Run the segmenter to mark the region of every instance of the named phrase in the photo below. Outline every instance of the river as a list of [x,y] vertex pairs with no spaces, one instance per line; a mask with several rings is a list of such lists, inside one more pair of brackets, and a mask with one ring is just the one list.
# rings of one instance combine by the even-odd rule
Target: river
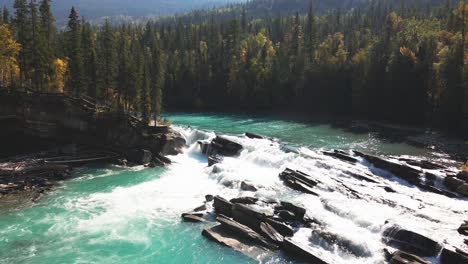
[[[342,173],[343,171],[368,172],[369,168],[361,164],[354,166],[320,154],[319,149],[356,149],[387,154],[421,156],[444,159],[444,154],[382,139],[377,133],[354,133],[321,122],[293,121],[279,118],[238,115],[172,113],[166,116],[186,138],[189,145],[183,154],[170,157],[174,163],[166,168],[146,169],[142,167],[124,168],[112,165],[103,167],[89,166],[75,170],[72,177],[36,203],[0,213],[0,263],[258,263],[290,263],[291,259],[279,253],[260,260],[254,260],[205,239],[200,233],[206,225],[181,222],[180,215],[202,204],[206,194],[218,194],[228,198],[244,195],[254,195],[290,201],[305,207],[310,215],[326,223],[327,228],[355,245],[353,252],[346,252],[313,236],[308,229],[299,230],[293,239],[310,246],[318,255],[332,263],[382,263],[381,227],[386,221],[391,221],[441,242],[463,247],[463,241],[456,231],[468,213],[468,200],[450,198],[423,191],[391,176],[379,178],[379,183],[363,183]],[[288,167],[300,169],[318,177],[327,185],[332,186],[339,180],[363,194],[377,199],[384,198],[400,206],[388,206],[372,200],[351,199],[344,194],[327,188],[318,188],[319,197],[299,193],[284,187],[277,174]],[[196,141],[215,137],[215,133],[225,135],[245,146],[239,158],[227,158],[213,170],[199,150]],[[241,191],[239,185],[242,180],[248,180],[263,187],[255,194]],[[241,135],[246,131],[266,135],[272,139],[248,139]],[[386,193],[381,184],[392,186],[396,193]],[[285,151],[284,144],[298,151]]]

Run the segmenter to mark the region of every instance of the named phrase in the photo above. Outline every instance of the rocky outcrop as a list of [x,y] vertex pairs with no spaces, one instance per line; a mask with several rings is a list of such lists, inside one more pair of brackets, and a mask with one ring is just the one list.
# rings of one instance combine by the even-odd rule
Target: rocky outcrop
[[127,152],[126,157],[129,162],[139,165],[142,165],[147,164],[151,162],[153,157],[151,152],[147,150],[141,149],[134,149]]
[[213,155],[208,157],[208,166],[210,167],[214,165],[222,162],[222,157],[218,155]]
[[384,242],[391,246],[395,247],[401,250],[411,253],[423,256],[437,256],[442,248],[440,244],[433,240],[412,231],[406,230],[396,225],[388,227],[383,231],[383,236]]
[[250,228],[237,222],[227,218],[221,215],[217,217],[217,221],[222,224],[221,225],[221,226],[247,239],[266,248],[270,249],[275,250],[279,247],[278,246],[269,242],[261,235]]
[[285,238],[283,244],[283,250],[291,256],[307,262],[307,263],[318,264],[326,264],[328,263],[324,261],[315,255],[311,250],[304,246],[288,238]]
[[298,191],[318,196],[318,194],[312,189],[319,183],[313,179],[308,175],[299,171],[296,171],[289,169],[284,170],[279,176],[286,186]]
[[233,204],[225,199],[219,196],[214,196],[214,198],[213,205],[216,213],[219,214],[221,214],[230,217],[233,215],[232,210]]
[[183,215],[182,213],[182,217],[184,221],[197,223],[200,222],[205,222],[205,220],[203,218],[203,214],[188,213],[184,213]]

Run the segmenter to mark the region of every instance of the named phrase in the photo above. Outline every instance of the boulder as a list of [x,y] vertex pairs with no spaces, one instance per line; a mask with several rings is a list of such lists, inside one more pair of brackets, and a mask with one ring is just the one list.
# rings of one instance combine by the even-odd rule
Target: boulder
[[242,145],[239,144],[230,140],[225,137],[219,136],[216,137],[216,138],[212,140],[211,144],[211,148],[213,149],[214,154],[217,154],[225,156],[237,156],[243,148]]
[[150,163],[152,159],[152,154],[150,151],[142,149],[133,149],[128,152],[126,156],[127,156],[127,160],[133,163],[140,165],[142,165]]
[[408,230],[402,229],[399,226],[395,225],[388,228],[383,231],[383,237],[384,241],[389,245],[397,248],[404,251],[415,254],[423,256],[436,256],[440,253],[441,245],[435,241],[419,234]]
[[282,181],[283,181],[285,185],[295,190],[314,195],[318,196],[318,194],[313,191],[313,187],[317,185],[319,183],[314,180],[308,175],[299,171],[294,171],[290,169],[286,169],[286,170],[282,172],[279,176]]
[[405,158],[401,158],[400,161],[403,161],[410,165],[422,168],[422,169],[433,170],[442,170],[447,169],[447,167],[440,164],[435,163],[427,160],[418,160]]
[[207,141],[199,141],[197,142],[200,148],[202,154],[206,155],[210,155],[211,153],[211,142]]
[[166,133],[165,133],[162,139],[161,144],[162,144],[161,153],[163,155],[176,155],[180,153],[182,153],[183,149],[186,145],[186,141],[183,135],[178,132],[171,129]]
[[206,202],[210,202],[214,200],[214,196],[209,194],[204,196],[206,197],[205,198]]
[[234,198],[230,200],[231,203],[246,204],[254,204],[258,202],[258,198],[250,197],[237,197],[239,198]]
[[257,187],[254,186],[251,182],[247,181],[242,181],[241,184],[241,190],[246,191],[256,192],[258,190]]
[[205,204],[204,204],[200,206],[195,208],[193,211],[196,212],[205,211],[207,208]]
[[284,219],[286,221],[294,221],[298,218],[297,217],[294,213],[287,210],[281,210],[279,211],[278,212],[278,216],[282,219]]
[[390,259],[389,262],[391,264],[431,264],[431,262],[420,257],[403,251],[397,251],[392,254]]
[[456,251],[448,248],[444,248],[440,256],[440,263],[443,264],[468,264],[468,255]]
[[458,229],[457,231],[461,234],[467,236],[468,236],[468,221],[465,221]]
[[184,221],[191,222],[205,222],[205,221],[199,214],[195,214],[185,213],[187,214],[182,214],[182,217]]
[[315,255],[312,251],[304,246],[299,244],[300,243],[295,242],[288,238],[285,238],[283,244],[283,250],[288,254],[294,257],[297,257],[307,262],[307,263],[318,264],[326,264],[328,263],[324,261],[316,256]]
[[277,250],[278,246],[274,244],[269,242],[262,236],[261,235],[250,228],[237,222],[225,217],[221,215],[217,217],[217,221],[220,223],[222,227],[231,231],[251,241],[252,242],[257,244],[261,246],[272,250]]
[[396,191],[390,187],[389,186],[385,186],[384,189],[386,192],[392,193],[396,193]]
[[232,215],[232,210],[233,204],[225,199],[219,196],[215,196],[213,205],[217,214],[222,214],[231,217]]
[[245,136],[252,139],[262,139],[265,137],[252,133],[247,132],[246,131]]

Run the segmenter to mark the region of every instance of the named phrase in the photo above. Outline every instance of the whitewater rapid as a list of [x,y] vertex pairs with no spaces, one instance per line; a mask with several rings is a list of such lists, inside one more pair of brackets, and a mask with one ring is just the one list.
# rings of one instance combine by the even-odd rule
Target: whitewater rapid
[[[241,196],[251,196],[292,202],[307,209],[308,216],[324,224],[326,231],[335,234],[343,241],[350,241],[350,250],[344,250],[336,245],[328,243],[310,229],[304,228],[298,230],[293,239],[313,249],[317,256],[331,263],[383,263],[382,249],[387,247],[382,241],[381,231],[386,222],[394,223],[438,241],[467,249],[456,230],[468,215],[468,204],[466,199],[455,199],[421,190],[389,174],[382,178],[372,173],[378,171],[362,160],[356,166],[324,155],[318,150],[301,147],[297,149],[297,153],[284,151],[283,144],[275,139],[252,139],[239,135],[224,135],[245,147],[238,158],[225,158],[222,162],[211,167],[207,167],[207,158],[201,154],[197,141],[213,139],[216,133],[184,127],[173,127],[186,138],[187,147],[182,154],[170,157],[173,163],[165,169],[158,178],[128,186],[123,186],[64,201],[65,210],[78,212],[68,219],[43,219],[56,222],[47,232],[66,233],[72,229],[76,235],[88,234],[92,237],[91,243],[100,244],[112,241],[125,241],[149,246],[155,229],[164,224],[172,224],[175,229],[180,228],[180,215],[202,204],[206,194],[220,195],[228,199]],[[277,175],[286,168],[299,169],[322,182],[314,189],[319,196],[304,194],[285,187]],[[274,255],[257,261],[267,263],[285,263],[289,260],[282,255]],[[245,179],[260,187],[257,192],[242,191],[240,185]],[[361,181],[348,173],[370,176],[376,183]],[[360,200],[350,194],[349,188],[360,194]],[[382,186],[391,186],[395,193],[386,192]],[[108,177],[106,171],[94,177]],[[211,247],[219,246],[206,240]],[[147,170],[141,166],[132,170]],[[438,258],[429,259],[437,264]],[[105,234],[96,237],[92,234]]]

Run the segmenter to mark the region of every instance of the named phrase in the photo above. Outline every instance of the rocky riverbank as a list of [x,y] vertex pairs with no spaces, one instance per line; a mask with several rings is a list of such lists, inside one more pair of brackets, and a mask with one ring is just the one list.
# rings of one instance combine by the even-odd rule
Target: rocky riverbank
[[185,139],[178,133],[167,126],[149,126],[137,118],[125,113],[117,113],[105,107],[96,104],[84,98],[74,98],[59,94],[42,94],[9,93],[0,95],[0,144],[2,148],[0,155],[3,159],[0,163],[0,199],[5,201],[4,196],[16,195],[36,199],[60,181],[66,179],[71,170],[75,167],[90,163],[117,163],[121,165],[145,165],[149,167],[163,166],[171,161],[163,156],[179,153],[185,144]]
[[[357,257],[365,257],[372,253],[358,243],[347,239],[329,229],[326,223],[314,218],[314,212],[310,212],[298,205],[287,201],[263,198],[261,188],[244,181],[239,184],[231,183],[231,187],[251,192],[252,196],[238,197],[228,200],[220,196],[207,195],[203,204],[190,212],[185,213],[181,216],[185,221],[202,223],[206,226],[201,234],[208,239],[242,253],[257,260],[267,258],[274,252],[280,250],[296,259],[310,263],[330,263],[311,247],[293,239],[298,233],[308,233],[310,243],[320,241],[321,246],[337,247],[341,250]],[[323,154],[352,166],[367,166],[372,173],[362,174],[344,171],[343,175],[354,178],[366,184],[376,184],[388,193],[394,193],[392,186],[380,184],[379,178],[397,178],[425,192],[430,192],[456,199],[467,199],[468,178],[466,173],[455,168],[429,160],[404,157],[374,155],[357,151],[347,151],[336,150],[323,152]],[[418,233],[405,227],[404,224],[388,221],[380,224],[381,240],[386,247],[381,249],[382,256],[390,263],[406,263],[423,264],[432,263],[430,259],[439,258],[441,264],[468,263],[468,254],[467,250]],[[320,196],[316,189],[331,189],[348,195],[349,199],[365,200],[388,205],[390,201],[376,199],[360,192],[341,182],[331,185],[318,175],[310,175],[301,171],[287,168],[278,175],[285,186],[305,195]],[[202,153],[208,156],[208,166],[215,170],[224,157],[234,157],[242,151],[243,146],[224,137],[219,136],[210,141],[200,141],[199,146]],[[458,232],[468,246],[466,223],[461,223]],[[262,138],[257,135],[245,134],[249,138]],[[390,204],[394,207],[404,207],[404,204]]]

